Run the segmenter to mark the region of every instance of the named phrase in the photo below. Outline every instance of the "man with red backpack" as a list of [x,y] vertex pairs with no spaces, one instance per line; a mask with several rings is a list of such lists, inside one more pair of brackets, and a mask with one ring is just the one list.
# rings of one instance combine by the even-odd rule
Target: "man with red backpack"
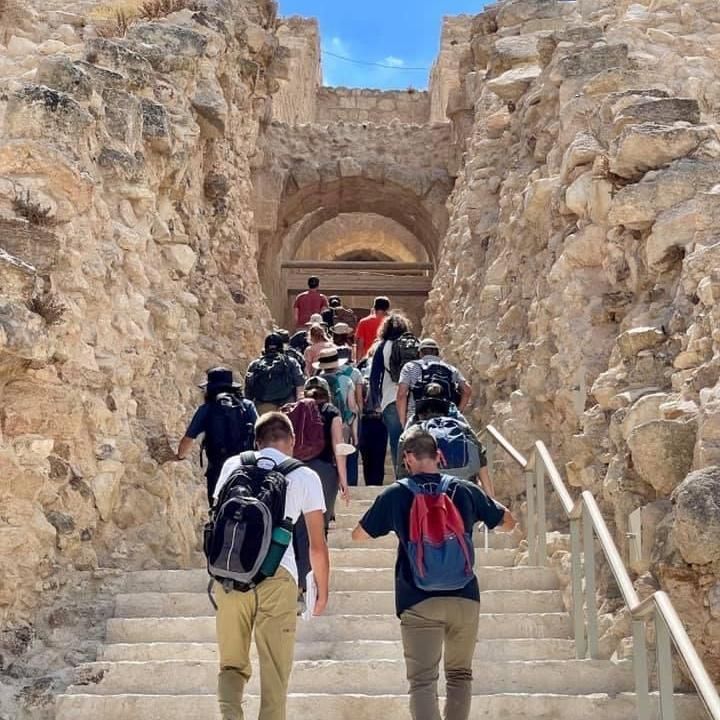
[[392,485],[378,497],[353,532],[354,541],[364,541],[394,532],[399,540],[395,577],[396,610],[400,621],[409,688],[412,720],[440,720],[437,687],[440,658],[444,654],[447,694],[444,720],[465,720],[469,717],[472,692],[472,663],[477,639],[480,605],[479,585],[474,569],[473,527],[482,521],[490,528],[500,526],[509,531],[517,524],[509,510],[486,495],[478,486],[440,473],[438,448],[435,437],[418,427],[408,431],[403,450],[403,460],[411,473],[409,477]]

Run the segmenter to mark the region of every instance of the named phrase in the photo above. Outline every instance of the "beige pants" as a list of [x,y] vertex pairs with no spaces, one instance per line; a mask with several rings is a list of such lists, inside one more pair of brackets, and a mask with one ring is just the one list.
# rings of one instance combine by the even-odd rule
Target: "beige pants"
[[275,577],[267,579],[257,586],[256,591],[226,593],[220,585],[215,584],[215,596],[218,607],[216,621],[220,666],[218,685],[218,699],[223,720],[244,720],[242,702],[245,686],[251,676],[250,647],[253,630],[259,659],[261,694],[259,720],[285,720],[288,685],[293,662],[297,615],[297,585],[288,571],[280,567]]
[[472,662],[477,639],[480,606],[477,602],[460,598],[445,598],[437,597],[421,602],[401,614],[401,628],[410,697],[410,709],[413,720],[440,720],[437,685],[439,676],[439,666],[444,647],[444,663],[447,691],[447,699],[445,709],[445,720],[467,720],[470,713],[472,693]]

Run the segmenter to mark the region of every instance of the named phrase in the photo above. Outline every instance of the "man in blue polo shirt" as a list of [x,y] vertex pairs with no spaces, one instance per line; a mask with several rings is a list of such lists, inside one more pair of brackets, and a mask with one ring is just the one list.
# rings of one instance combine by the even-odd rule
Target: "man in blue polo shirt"
[[[414,497],[412,492],[400,483],[395,483],[382,493],[367,512],[353,532],[353,541],[364,541],[394,532],[400,540],[395,571],[396,612],[400,619],[410,696],[410,709],[413,720],[440,720],[437,690],[440,660],[444,649],[447,692],[445,720],[465,720],[469,717],[472,693],[472,662],[477,639],[480,605],[479,585],[475,574],[466,586],[457,590],[427,592],[417,587],[407,547],[410,537],[410,514]],[[477,486],[466,481],[453,478],[447,492],[462,518],[466,531],[471,534],[475,524],[483,522],[490,528],[501,526],[505,530],[512,530],[516,522],[509,510],[489,497]],[[438,448],[434,437],[417,426],[408,431],[403,450],[403,459],[415,483],[422,486],[440,484],[444,477],[440,474]]]

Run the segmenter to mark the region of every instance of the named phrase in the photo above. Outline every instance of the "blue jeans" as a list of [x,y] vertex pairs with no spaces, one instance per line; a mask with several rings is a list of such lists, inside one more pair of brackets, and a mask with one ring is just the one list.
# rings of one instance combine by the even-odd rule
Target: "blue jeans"
[[395,469],[398,465],[398,449],[400,437],[404,429],[400,421],[396,404],[394,401],[383,410],[383,420],[388,432],[392,463]]

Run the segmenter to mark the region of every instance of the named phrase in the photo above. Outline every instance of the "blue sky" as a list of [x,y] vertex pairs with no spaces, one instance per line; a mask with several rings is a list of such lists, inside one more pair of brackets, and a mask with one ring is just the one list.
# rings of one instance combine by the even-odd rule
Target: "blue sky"
[[[442,16],[481,12],[485,0],[343,0],[279,0],[281,15],[296,15],[316,17],[320,23],[323,51],[357,60],[392,66],[388,68],[368,66],[346,62],[326,54],[323,59],[325,84],[388,89],[404,89],[410,86],[420,89],[427,88],[428,69],[438,53]],[[402,70],[404,68],[424,68],[420,71]]]

